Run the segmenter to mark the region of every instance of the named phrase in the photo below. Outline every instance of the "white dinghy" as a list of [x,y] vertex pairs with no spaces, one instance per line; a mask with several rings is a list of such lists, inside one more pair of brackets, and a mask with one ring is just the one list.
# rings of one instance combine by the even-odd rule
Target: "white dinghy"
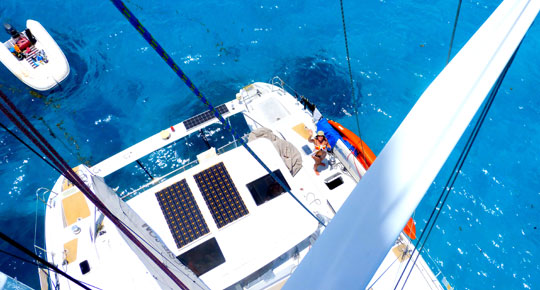
[[66,78],[70,70],[68,62],[63,52],[54,40],[39,22],[32,20],[27,20],[26,25],[27,29],[23,31],[19,32],[9,24],[4,24],[5,29],[11,38],[2,45],[0,45],[0,61],[18,78],[27,85],[36,90],[45,91],[53,88]]

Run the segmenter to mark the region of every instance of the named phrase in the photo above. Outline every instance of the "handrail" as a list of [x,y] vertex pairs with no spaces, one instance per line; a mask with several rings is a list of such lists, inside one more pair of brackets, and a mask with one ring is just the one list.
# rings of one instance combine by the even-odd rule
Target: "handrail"
[[[50,208],[53,207],[49,204],[48,200],[50,200],[51,199],[45,200],[45,195],[49,192],[54,193],[56,198],[57,195],[58,197],[58,193],[51,190],[47,188],[41,187],[36,190],[36,198]],[[41,194],[41,198],[40,196]]]

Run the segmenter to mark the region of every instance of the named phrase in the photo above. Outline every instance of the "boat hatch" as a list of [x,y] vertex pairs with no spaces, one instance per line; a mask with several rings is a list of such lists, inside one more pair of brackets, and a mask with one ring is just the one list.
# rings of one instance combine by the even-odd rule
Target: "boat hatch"
[[88,205],[84,196],[79,190],[78,192],[62,199],[63,216],[64,220],[64,226],[66,227],[71,225],[78,221],[79,219],[83,219],[90,216],[90,211]]
[[[285,190],[273,179],[269,174],[257,179],[246,185],[254,199],[256,204],[260,205],[282,194]],[[284,182],[286,186],[289,186],[280,170],[278,169],[273,172],[276,176]]]
[[324,180],[324,182],[329,189],[332,190],[344,183],[341,173],[336,173],[332,175]]
[[177,257],[180,261],[194,272],[198,277],[217,267],[225,262],[225,258],[215,238],[212,238],[186,252]]
[[265,120],[262,124],[271,124],[284,118],[290,115],[290,112],[285,108],[281,102],[274,98],[268,98],[260,101],[253,105],[254,111],[257,112],[263,112],[265,113],[260,115],[260,118],[264,118]]
[[71,263],[77,259],[78,239],[79,238],[76,238],[64,244],[64,259],[68,264]]
[[209,229],[205,221],[189,187],[185,179],[184,179],[156,193],[157,200],[165,218],[170,231],[178,248],[181,248],[186,245],[204,235],[209,233]]
[[88,274],[86,273],[90,272],[90,266],[88,260],[85,260],[79,264],[81,272],[83,275]]
[[195,180],[214,219],[218,227],[221,228],[243,216],[247,215],[249,212],[230,176],[223,162],[221,162],[213,166],[194,175]]

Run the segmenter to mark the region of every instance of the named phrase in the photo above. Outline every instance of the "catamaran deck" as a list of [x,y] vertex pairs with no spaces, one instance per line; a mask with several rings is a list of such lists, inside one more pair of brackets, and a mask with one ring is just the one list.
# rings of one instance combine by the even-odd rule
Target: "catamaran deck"
[[[270,178],[267,171],[242,147],[237,147],[236,141],[228,150],[212,150],[202,153],[193,167],[164,176],[136,191],[127,203],[153,230],[173,253],[212,289],[235,288],[262,289],[283,284],[307,252],[321,230],[317,221],[288,194]],[[308,142],[309,130],[316,131],[313,116],[294,98],[281,89],[267,84],[257,83],[239,94],[237,99],[219,107],[226,116],[242,113],[251,130],[263,127],[270,128],[278,138],[288,141],[299,151],[303,166],[293,177],[270,140],[261,138],[248,142],[250,147],[272,171],[281,176],[291,189],[291,193],[313,212],[326,221],[334,216],[356,185],[357,179],[363,172],[346,172],[345,157],[338,158],[329,153],[324,165],[319,167],[320,175],[316,175],[313,169],[314,161],[311,155],[314,149],[313,144]],[[108,281],[95,286],[116,286],[111,270],[125,265],[131,272],[121,276],[135,288],[142,289],[155,287],[155,283],[119,234],[107,219],[103,220],[104,233],[99,228],[101,222],[93,206],[84,198],[88,206],[88,213],[77,209],[73,217],[52,209],[48,210],[46,224],[49,229],[58,227],[58,223],[64,223],[60,229],[47,231],[47,246],[54,261],[54,253],[67,253],[67,269],[83,281]],[[91,168],[88,173],[105,176],[216,121],[206,112],[168,129],[126,149]],[[414,272],[412,278],[420,289],[441,289],[430,269],[424,266],[421,276]],[[68,197],[74,196],[61,177],[53,189],[60,195],[50,197],[49,203],[58,210],[57,204],[70,203]],[[80,274],[85,260],[94,268],[88,273]],[[391,250],[381,268],[397,259]],[[386,274],[373,290],[393,279]],[[73,225],[80,227],[82,233],[90,231],[90,235],[80,235],[74,230]],[[80,198],[71,197],[76,207],[82,204]],[[146,277],[145,282],[137,284],[137,275]],[[69,245],[74,238],[78,239],[77,244]],[[65,220],[69,216],[69,225],[65,225]],[[59,245],[49,244],[55,239]],[[51,238],[62,231],[58,237]],[[421,265],[425,265],[421,257]],[[75,252],[76,256],[69,258]]]
[[[217,242],[226,262],[200,276],[213,289],[220,289],[225,288],[240,280],[271,262],[316,231],[318,223],[286,193],[264,203],[258,206],[246,185],[255,180],[268,174],[249,154],[244,148],[238,148],[221,155],[205,160],[200,164],[133,198],[128,203],[160,236],[168,247],[178,256],[214,238]],[[204,220],[210,231],[182,248],[178,248],[156,197],[156,193],[184,179],[191,190]],[[208,205],[194,176],[208,168],[223,163],[231,178],[248,213],[223,226],[219,227],[210,207],[203,205]],[[263,160],[271,170],[279,170],[291,186],[294,193],[301,194],[298,182],[294,182],[270,141],[262,139],[250,143],[251,148],[260,155]],[[223,184],[217,186],[232,186]]]

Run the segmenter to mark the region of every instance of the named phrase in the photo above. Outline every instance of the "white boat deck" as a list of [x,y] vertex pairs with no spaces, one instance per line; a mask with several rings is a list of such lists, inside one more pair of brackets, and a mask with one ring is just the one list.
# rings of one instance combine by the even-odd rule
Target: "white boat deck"
[[[158,285],[151,275],[130,249],[113,224],[107,219],[103,219],[103,228],[106,234],[94,236],[94,226],[99,214],[93,204],[86,197],[83,202],[88,208],[89,216],[81,215],[81,208],[68,207],[61,201],[78,193],[77,188],[73,187],[62,192],[64,179],[62,176],[57,181],[49,198],[47,212],[45,218],[45,237],[47,245],[47,259],[61,269],[70,274],[74,278],[102,289],[157,289]],[[59,285],[61,289],[82,289],[60,275],[52,275],[51,279],[52,285]],[[71,225],[66,225],[66,212],[71,212],[81,216]],[[90,270],[87,274],[82,273],[80,265],[86,260],[90,266]],[[76,226],[81,229],[78,234],[73,231],[71,226]],[[119,272],[118,269],[126,269]]]
[[[312,217],[286,193],[257,206],[248,188],[244,185],[268,174],[265,170],[254,160],[244,148],[238,148],[208,160],[131,199],[128,203],[159,235],[176,256],[181,254],[213,237],[217,240],[227,262],[201,276],[202,280],[212,289],[221,289],[229,286],[261,268],[281,255],[316,231],[318,222]],[[180,249],[177,248],[154,193],[173,184],[185,178],[201,211],[203,217],[210,229],[209,233]],[[213,219],[210,211],[205,205],[204,199],[192,175],[220,162],[223,162],[235,184],[248,210],[249,214],[219,229]],[[292,192],[301,195],[299,183],[293,181],[291,176],[270,141],[263,138],[250,143],[250,147],[259,155],[271,170],[279,169],[292,188]]]
[[[160,237],[174,255],[179,256],[214,238],[223,254],[225,262],[199,276],[212,289],[223,289],[231,286],[249,289],[264,289],[283,284],[310,248],[297,249],[298,254],[293,257],[282,258],[285,254],[307,240],[311,244],[320,232],[318,222],[288,194],[284,193],[258,206],[246,185],[268,173],[242,146],[223,153],[201,160],[198,165],[170,177],[129,200],[128,204]],[[243,113],[251,130],[264,126],[271,128],[275,135],[293,144],[301,154],[303,167],[293,178],[271,142],[263,138],[248,142],[250,146],[271,170],[280,170],[294,195],[313,212],[330,219],[346,200],[356,183],[355,179],[343,170],[343,165],[329,154],[324,167],[319,167],[320,175],[316,175],[313,169],[314,161],[310,154],[314,147],[296,128],[303,124],[308,129],[316,131],[311,115],[291,96],[282,90],[267,84],[257,83],[241,98],[227,103],[228,115]],[[77,258],[67,265],[67,272],[86,282],[105,289],[116,289],[119,285],[113,280],[121,277],[124,281],[133,281],[129,289],[150,289],[156,287],[155,281],[139,262],[114,227],[105,218],[104,225],[106,233],[92,240],[95,222],[94,207],[90,204],[90,216],[73,223],[82,229],[81,234],[74,234],[71,227],[63,227],[61,200],[73,192],[68,190],[56,197],[50,196],[49,204],[57,204],[47,211],[46,225],[47,229],[46,236],[49,259],[60,265],[63,259],[64,244],[77,236],[80,241]],[[156,192],[185,179],[209,229],[208,233],[178,249],[156,197]],[[193,176],[222,161],[249,213],[220,228],[215,221]],[[99,176],[105,176],[146,155],[216,121],[212,119],[186,131],[183,123],[177,124],[169,139],[164,140],[157,134],[115,155],[93,167],[90,172]],[[430,275],[424,275],[415,268],[410,279],[420,289],[436,289],[437,282],[429,268],[424,269]],[[325,179],[338,176],[344,181],[332,191],[325,183]],[[87,259],[92,267],[91,273],[82,275],[78,264]],[[388,271],[373,289],[385,289],[379,287],[395,277]],[[242,280],[264,268],[267,273],[254,280]],[[269,272],[264,267],[273,263],[276,259],[285,259]],[[61,192],[63,178],[61,177],[53,189],[57,192]],[[115,269],[128,269],[125,274],[117,275]],[[387,256],[392,263],[392,251]],[[387,266],[386,261],[381,266],[381,270]],[[273,113],[265,115],[266,110]],[[253,94],[254,90],[261,94]]]

